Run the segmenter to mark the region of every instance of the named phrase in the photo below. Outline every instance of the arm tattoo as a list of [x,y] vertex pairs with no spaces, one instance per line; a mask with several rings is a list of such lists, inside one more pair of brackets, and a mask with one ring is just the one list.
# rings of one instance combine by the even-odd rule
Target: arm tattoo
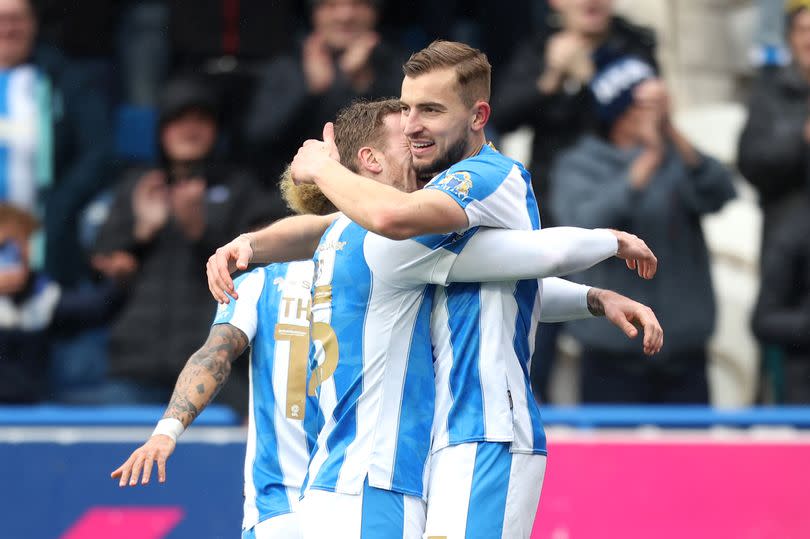
[[593,316],[605,316],[604,306],[601,297],[601,290],[596,288],[590,288],[587,294],[587,303],[588,309]]
[[163,418],[178,418],[187,428],[214,397],[228,379],[231,369],[231,364],[244,350],[248,344],[248,339],[242,331],[229,324],[214,325],[205,344],[190,357],[179,376],[169,404]]

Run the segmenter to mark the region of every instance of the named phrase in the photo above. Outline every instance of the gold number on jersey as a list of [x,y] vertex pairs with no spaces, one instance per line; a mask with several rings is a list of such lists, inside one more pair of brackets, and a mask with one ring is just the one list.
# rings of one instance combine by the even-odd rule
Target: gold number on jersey
[[288,341],[290,345],[287,386],[286,411],[286,418],[301,420],[304,418],[306,400],[306,381],[307,365],[310,341],[309,336],[309,327],[287,324],[276,324],[274,334],[275,341]]
[[339,349],[337,337],[333,329],[328,324],[321,322],[316,322],[312,324],[312,340],[320,342],[323,348],[325,357],[323,362],[314,369],[309,383],[308,394],[315,397],[317,387],[334,374],[337,366],[339,355]]

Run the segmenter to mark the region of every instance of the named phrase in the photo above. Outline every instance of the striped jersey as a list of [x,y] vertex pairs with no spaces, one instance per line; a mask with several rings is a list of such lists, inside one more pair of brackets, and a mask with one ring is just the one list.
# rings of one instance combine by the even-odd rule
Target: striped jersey
[[403,241],[393,241],[369,232],[345,217],[340,217],[325,233],[315,254],[316,274],[312,314],[313,353],[310,359],[313,383],[318,385],[319,408],[322,420],[304,487],[350,494],[361,494],[365,478],[372,487],[423,497],[434,410],[434,379],[430,334],[430,315],[434,283],[444,284],[461,243],[455,235],[439,235]]
[[[513,452],[546,454],[546,441],[538,407],[531,391],[528,371],[539,314],[540,281],[533,280],[487,283],[459,283],[436,289],[432,318],[431,336],[435,357],[436,402],[432,450],[436,451],[449,445],[481,441],[510,442]],[[479,153],[456,164],[434,178],[425,188],[441,190],[453,198],[466,212],[471,228],[480,226],[524,230],[540,229],[539,213],[528,173],[522,165],[485,144]]]
[[299,261],[286,264],[273,264],[254,270],[234,280],[239,299],[219,307],[213,324],[230,324],[244,332],[251,342],[249,414],[248,436],[244,472],[244,512],[243,529],[250,529],[258,523],[271,517],[292,512],[299,498],[314,438],[309,438],[304,423],[304,417],[317,416],[317,400],[307,397],[311,294],[314,266],[313,261]]

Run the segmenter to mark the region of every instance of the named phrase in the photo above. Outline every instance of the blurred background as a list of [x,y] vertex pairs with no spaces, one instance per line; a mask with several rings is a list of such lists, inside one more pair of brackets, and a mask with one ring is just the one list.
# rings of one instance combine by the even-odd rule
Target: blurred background
[[[493,66],[491,141],[531,170],[544,224],[621,228],[643,237],[660,258],[659,275],[649,283],[634,279],[616,262],[570,278],[621,292],[653,307],[666,330],[665,351],[649,360],[604,320],[540,325],[532,367],[532,390],[546,407],[552,444],[581,439],[566,428],[632,428],[634,441],[647,425],[694,428],[772,426],[782,444],[785,427],[804,427],[810,395],[810,0],[530,0],[425,2],[382,0],[0,0],[0,404],[0,437],[13,463],[33,445],[121,441],[107,468],[148,432],[126,427],[153,424],[167,401],[182,365],[204,340],[216,307],[205,283],[205,262],[214,249],[240,233],[287,215],[276,180],[304,138],[319,137],[322,125],[354,99],[398,96],[407,55],[437,38],[464,41],[485,51]],[[238,361],[211,420],[219,427],[240,424],[247,408],[247,361]],[[591,531],[572,534],[564,527],[538,530],[538,537],[595,537]],[[75,433],[100,424],[119,434],[79,436]],[[787,537],[784,531],[753,526],[753,537]],[[23,528],[8,537],[62,536]],[[205,440],[242,447],[233,433]],[[64,452],[52,464],[67,474]],[[64,510],[61,531],[77,516]],[[808,521],[798,511],[788,530]],[[568,515],[574,505],[554,507]]]

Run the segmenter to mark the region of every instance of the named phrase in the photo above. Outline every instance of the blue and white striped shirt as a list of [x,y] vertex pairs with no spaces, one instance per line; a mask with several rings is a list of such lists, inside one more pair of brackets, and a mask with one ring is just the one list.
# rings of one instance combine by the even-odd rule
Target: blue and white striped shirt
[[297,503],[309,460],[310,449],[314,444],[314,433],[310,436],[304,424],[304,417],[317,416],[317,399],[307,396],[311,295],[314,266],[313,261],[299,261],[286,264],[272,264],[238,277],[234,283],[239,298],[219,307],[213,324],[230,324],[244,332],[252,344],[250,367],[250,397],[249,422],[245,466],[243,529],[249,529],[265,519],[291,512]]
[[[533,279],[510,282],[455,284],[436,289],[432,318],[431,336],[434,348],[435,362],[436,403],[432,450],[436,451],[449,445],[481,441],[509,442],[513,452],[546,454],[546,441],[539,410],[530,388],[529,366],[540,309],[540,283]],[[521,164],[499,153],[488,145],[477,154],[456,164],[433,179],[425,188],[441,190],[453,198],[466,211],[471,229],[478,226],[524,230],[540,229],[539,211],[531,186],[530,175]]]
[[434,410],[434,379],[430,335],[430,316],[433,294],[431,283],[444,284],[461,243],[455,235],[440,235],[395,242],[369,232],[342,216],[325,233],[316,254],[316,277],[312,312],[314,353],[311,359],[312,379],[320,382],[318,394],[322,421],[304,488],[320,489],[349,494],[360,494],[365,478],[372,487],[423,497]]

